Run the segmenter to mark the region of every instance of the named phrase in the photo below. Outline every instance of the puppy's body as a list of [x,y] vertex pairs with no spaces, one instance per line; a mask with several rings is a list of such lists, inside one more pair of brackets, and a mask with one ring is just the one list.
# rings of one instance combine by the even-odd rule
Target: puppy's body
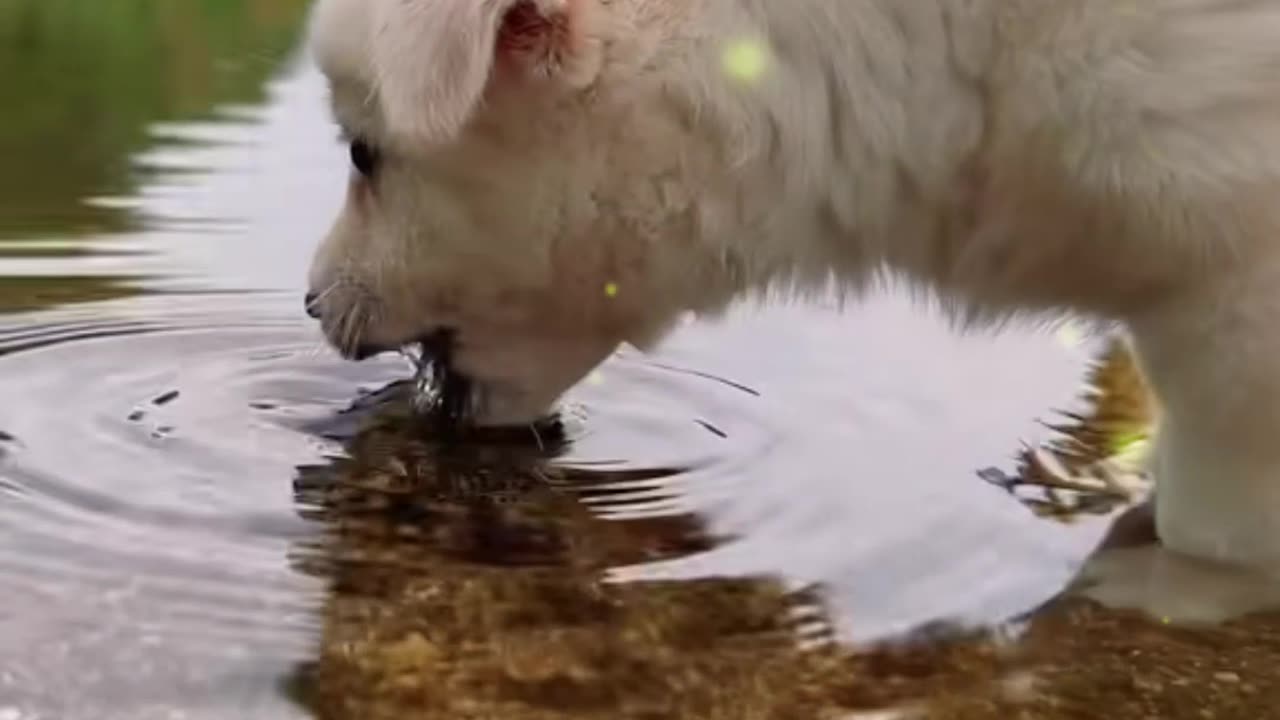
[[393,347],[443,326],[457,330],[459,366],[477,382],[479,404],[488,422],[525,422],[549,409],[561,393],[624,340],[643,346],[661,336],[683,310],[715,313],[746,292],[860,288],[886,270],[937,292],[963,321],[980,321],[1021,313],[1071,312],[1126,323],[1164,409],[1156,462],[1160,536],[1174,549],[1244,562],[1280,563],[1280,0],[663,0],[320,0],[313,29],[316,56],[333,83],[336,115],[349,134],[376,147],[382,160],[372,172],[354,175],[347,206],[317,258],[312,277],[326,329],[339,347]]

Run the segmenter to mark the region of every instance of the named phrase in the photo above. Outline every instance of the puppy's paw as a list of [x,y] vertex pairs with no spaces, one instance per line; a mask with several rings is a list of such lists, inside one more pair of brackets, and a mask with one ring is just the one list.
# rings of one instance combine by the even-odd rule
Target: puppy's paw
[[1159,438],[1156,452],[1154,513],[1156,530],[1161,543],[1172,551],[1211,562],[1260,569],[1280,575],[1280,466],[1237,448],[1221,446],[1210,447],[1187,436],[1171,434]]
[[1117,546],[1103,546],[1086,563],[1069,593],[1085,596],[1113,608],[1138,610],[1161,622],[1181,624],[1200,624],[1225,622],[1251,613],[1280,608],[1280,577],[1261,570],[1229,566],[1183,555],[1156,543],[1124,544]]

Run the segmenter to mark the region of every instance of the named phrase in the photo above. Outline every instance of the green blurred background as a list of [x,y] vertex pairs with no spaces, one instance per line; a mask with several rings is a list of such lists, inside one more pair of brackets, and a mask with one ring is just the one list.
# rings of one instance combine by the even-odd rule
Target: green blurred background
[[[148,129],[154,123],[203,119],[224,104],[250,104],[264,100],[266,84],[293,53],[310,0],[0,0],[0,310],[32,309],[53,303],[99,299],[121,294],[120,280],[30,272],[32,261],[93,252],[92,238],[131,229],[132,217],[125,211],[85,203],[87,197],[132,195],[141,177],[130,158],[150,145]],[[21,278],[6,272],[5,261],[21,258],[28,265]],[[73,245],[46,250],[31,240],[79,240]]]

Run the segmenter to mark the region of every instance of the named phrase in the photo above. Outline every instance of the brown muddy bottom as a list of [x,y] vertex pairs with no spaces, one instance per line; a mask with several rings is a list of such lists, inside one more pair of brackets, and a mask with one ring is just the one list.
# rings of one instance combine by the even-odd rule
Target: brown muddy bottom
[[[739,308],[723,321],[692,320],[650,356],[624,349],[566,397],[561,430],[445,441],[436,426],[409,412],[410,363],[391,355],[349,364],[329,353],[301,306],[306,262],[339,203],[346,172],[315,69],[281,59],[304,2],[245,0],[206,14],[199,3],[128,6],[156,21],[81,22],[71,0],[0,4],[0,44],[32,80],[7,107],[65,107],[88,98],[114,111],[98,125],[64,113],[0,114],[22,148],[41,150],[38,177],[21,161],[0,170],[0,720],[192,720],[330,718],[886,718],[902,712],[937,718],[1278,718],[1276,582],[1187,562],[1155,550],[1140,513],[1128,513],[1099,553],[1109,529],[1147,490],[1142,478],[1112,461],[1142,435],[1149,410],[1131,367],[1100,340],[1016,329],[963,339],[949,333],[934,311],[890,295],[845,310],[831,303]],[[81,55],[96,42],[148,53]],[[128,85],[160,94],[113,92]]]

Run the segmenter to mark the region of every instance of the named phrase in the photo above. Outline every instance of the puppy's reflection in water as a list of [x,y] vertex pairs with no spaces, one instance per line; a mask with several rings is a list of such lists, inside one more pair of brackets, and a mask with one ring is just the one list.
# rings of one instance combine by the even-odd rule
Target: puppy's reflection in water
[[[563,435],[551,426],[503,437],[457,437],[445,444],[430,419],[410,418],[407,384],[380,393],[345,444],[348,454],[325,465],[302,468],[295,483],[300,510],[326,528],[320,540],[296,553],[297,567],[324,577],[332,587],[324,607],[322,641],[315,662],[301,670],[293,691],[320,718],[692,718],[817,717],[834,708],[853,709],[889,705],[913,692],[902,684],[876,687],[894,662],[872,671],[870,661],[841,659],[824,637],[825,625],[815,592],[789,592],[769,579],[712,579],[674,582],[612,583],[604,578],[608,568],[689,555],[717,545],[697,518],[687,515],[609,521],[596,513],[601,506],[624,506],[633,491],[651,503],[677,469],[631,472],[569,470],[551,462],[563,450]],[[934,668],[903,659],[915,682],[936,674]]]
[[[553,426],[500,436],[456,436],[444,443],[432,420],[410,417],[409,384],[391,387],[337,420],[347,423],[344,457],[300,471],[295,483],[300,510],[324,529],[319,539],[295,553],[296,565],[329,583],[316,659],[298,671],[289,691],[320,720],[447,719],[551,720],[556,718],[710,720],[895,717],[877,712],[908,707],[916,717],[941,720],[1193,717],[1272,717],[1280,685],[1271,669],[1280,663],[1280,618],[1263,615],[1212,628],[1180,628],[1068,594],[1034,614],[1016,641],[992,632],[930,634],[879,648],[843,649],[829,642],[819,589],[792,594],[768,578],[620,583],[605,580],[609,568],[700,553],[727,539],[711,537],[696,517],[684,515],[613,521],[596,513],[601,506],[625,508],[632,493],[652,503],[679,469],[626,473],[566,469],[553,463],[564,442]],[[1089,432],[1056,449],[1066,465],[1084,463]],[[1039,514],[1057,518],[1065,509],[1034,500],[1028,504]],[[1037,482],[1025,462],[1017,486]],[[1098,511],[1099,502],[1071,503],[1077,512]]]

